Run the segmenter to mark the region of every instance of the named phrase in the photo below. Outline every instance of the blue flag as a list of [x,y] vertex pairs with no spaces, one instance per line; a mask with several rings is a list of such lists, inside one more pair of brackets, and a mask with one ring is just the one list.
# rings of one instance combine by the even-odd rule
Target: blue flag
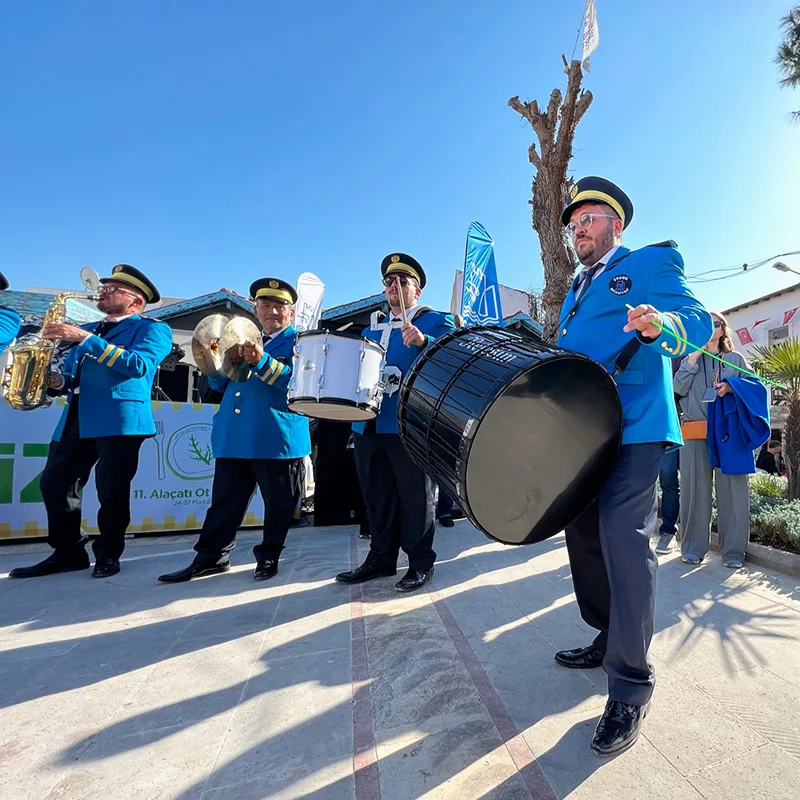
[[486,325],[503,327],[503,319],[493,246],[493,242],[485,228],[479,222],[472,222],[468,230],[465,259],[461,315],[465,325]]

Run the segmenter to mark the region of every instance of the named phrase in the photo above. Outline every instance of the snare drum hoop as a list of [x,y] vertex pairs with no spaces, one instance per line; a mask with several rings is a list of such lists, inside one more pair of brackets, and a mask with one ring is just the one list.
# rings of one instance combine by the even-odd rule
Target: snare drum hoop
[[[473,442],[486,416],[509,383],[502,383],[496,392],[491,395],[480,414],[472,418],[467,437],[462,433],[461,442],[458,453],[459,463],[459,472],[456,476],[457,482],[463,489],[463,497],[466,507],[461,509],[472,524],[489,538],[502,544],[512,544],[498,538],[486,529],[474,516],[471,510],[466,475],[466,468]],[[457,329],[439,338],[426,348],[404,377],[398,395],[397,419],[399,432],[403,432],[404,408],[403,399],[407,396],[410,380],[438,349],[442,349],[446,343],[469,333],[484,330],[498,330],[489,326],[475,326]],[[607,380],[616,387],[613,378],[600,363],[583,354],[572,351],[564,351],[563,355],[559,353],[552,353],[553,361],[575,358],[589,362],[599,367]],[[444,398],[455,382],[455,374],[447,383],[446,389],[437,400],[434,413],[428,419],[425,430],[426,449],[431,437],[431,425],[438,417]],[[616,461],[622,440],[623,413],[621,401],[618,401],[618,432],[615,443],[614,461]],[[515,381],[537,368],[540,364],[535,364],[515,375]],[[585,512],[594,500],[592,497],[572,518],[576,519]],[[539,341],[547,350],[552,346],[548,343]]]
[[[322,406],[327,405],[358,409],[368,415],[350,421],[369,421],[377,416],[378,410],[374,408],[371,402],[356,402],[351,399],[319,394],[319,397],[307,396],[298,396],[287,402],[288,409],[300,415],[320,419],[333,419],[329,417],[316,416],[295,408],[297,404]],[[383,368],[385,361],[386,350],[380,343],[357,334],[348,332],[329,331],[324,329],[314,329],[301,332],[297,334],[296,341],[302,338],[324,337],[326,341],[330,337],[359,341],[365,347],[375,349],[381,357],[379,383],[382,382]],[[357,379],[360,380],[360,366]]]

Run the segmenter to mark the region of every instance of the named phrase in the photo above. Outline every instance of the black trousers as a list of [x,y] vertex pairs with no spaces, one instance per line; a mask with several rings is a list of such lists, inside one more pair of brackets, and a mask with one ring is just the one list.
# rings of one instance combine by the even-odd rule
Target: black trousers
[[576,597],[583,621],[600,631],[593,644],[605,653],[604,668],[608,676],[609,699],[642,706],[651,698],[655,679],[653,667],[646,658],[653,632],[657,559],[649,544],[657,519],[657,482],[663,450],[661,443],[623,445],[614,469],[595,502],[572,524],[566,528],[566,540]]
[[262,542],[253,549],[257,561],[278,560],[285,542],[295,505],[296,495],[302,484],[302,459],[250,459],[216,458],[211,505],[207,513],[195,550],[208,563],[225,561],[235,545],[235,536],[243,521],[247,508],[256,486],[260,488],[264,502],[264,525]]
[[436,556],[433,546],[435,528],[434,507],[434,483],[411,459],[403,447],[398,434],[358,434],[354,436],[356,465],[366,507],[371,535],[370,554],[383,566],[390,568],[396,567],[400,546],[406,552],[411,569],[426,570],[433,566]]
[[125,547],[125,533],[130,522],[130,486],[138,468],[139,452],[145,436],[116,436],[93,438],[80,438],[77,421],[77,408],[71,408],[61,441],[51,442],[47,461],[40,479],[40,488],[48,519],[48,542],[58,555],[67,559],[80,558],[88,537],[81,533],[81,493],[89,478],[92,467],[96,466],[95,480],[99,503],[97,519],[100,535],[93,543],[92,548],[97,559],[119,559]]

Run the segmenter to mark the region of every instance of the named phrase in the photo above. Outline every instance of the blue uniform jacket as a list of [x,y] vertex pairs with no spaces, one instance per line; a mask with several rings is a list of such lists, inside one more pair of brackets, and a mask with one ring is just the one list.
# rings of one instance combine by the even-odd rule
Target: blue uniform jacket
[[673,394],[671,365],[668,359],[682,357],[688,349],[673,334],[701,347],[711,338],[713,327],[711,316],[695,298],[684,280],[683,260],[671,241],[633,251],[619,246],[602,273],[597,275],[576,304],[574,291],[577,281],[569,291],[561,310],[558,342],[560,346],[588,356],[601,364],[613,375],[615,371],[614,360],[635,334],[623,332],[628,310],[626,305],[652,304],[662,314],[668,333],[663,332],[654,342],[639,337],[642,344],[623,373],[614,376],[623,408],[623,444],[661,442],[683,445]]
[[[50,394],[67,394],[68,403],[52,437],[55,441],[59,441],[65,424],[77,373],[80,367],[78,415],[81,438],[90,438],[123,435],[154,436],[155,430],[151,402],[151,391],[157,367],[170,352],[172,345],[172,332],[167,324],[132,315],[117,324],[105,337],[91,335],[83,343],[77,344],[68,351],[63,367],[64,387]],[[80,326],[85,330],[93,331],[99,323],[95,322]]]
[[709,404],[708,411],[708,434],[709,462],[712,467],[721,469],[722,474],[733,475],[749,474],[756,472],[754,451],[769,439],[770,433],[768,391],[762,382],[749,376],[724,378],[733,390]]
[[[363,334],[365,338],[380,342],[385,339],[388,330],[388,344],[384,345],[387,351],[385,363],[386,367],[385,379],[386,387],[380,410],[375,423],[375,431],[379,434],[394,434],[398,433],[397,415],[398,389],[403,376],[408,372],[423,348],[415,345],[407,346],[403,343],[400,323],[378,322],[377,313],[372,316],[370,327],[364,330]],[[421,307],[409,321],[417,327],[427,338],[426,346],[441,336],[456,329],[452,315]],[[354,423],[352,427],[355,432],[363,433],[367,423]]]
[[289,326],[267,342],[264,354],[258,364],[252,367],[249,378],[241,382],[212,378],[208,380],[212,388],[224,394],[220,408],[214,418],[211,441],[214,456],[218,458],[271,459],[301,458],[310,454],[311,450],[308,419],[289,411],[287,405],[287,390],[292,371],[293,349],[297,333],[293,326]]
[[19,315],[11,309],[0,308],[0,354],[2,354],[6,349],[15,339],[19,331],[21,325],[21,321]]

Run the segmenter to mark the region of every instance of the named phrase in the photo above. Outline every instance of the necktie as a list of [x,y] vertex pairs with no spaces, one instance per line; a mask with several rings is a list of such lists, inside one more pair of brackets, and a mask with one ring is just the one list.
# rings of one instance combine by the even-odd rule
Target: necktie
[[105,337],[110,331],[118,325],[118,321],[104,320],[100,322],[100,323],[94,331],[94,334],[101,337]]
[[594,266],[582,272],[579,277],[579,282],[576,288],[575,293],[576,302],[580,299],[591,283],[595,275],[601,268],[605,266],[604,262],[597,262]]

